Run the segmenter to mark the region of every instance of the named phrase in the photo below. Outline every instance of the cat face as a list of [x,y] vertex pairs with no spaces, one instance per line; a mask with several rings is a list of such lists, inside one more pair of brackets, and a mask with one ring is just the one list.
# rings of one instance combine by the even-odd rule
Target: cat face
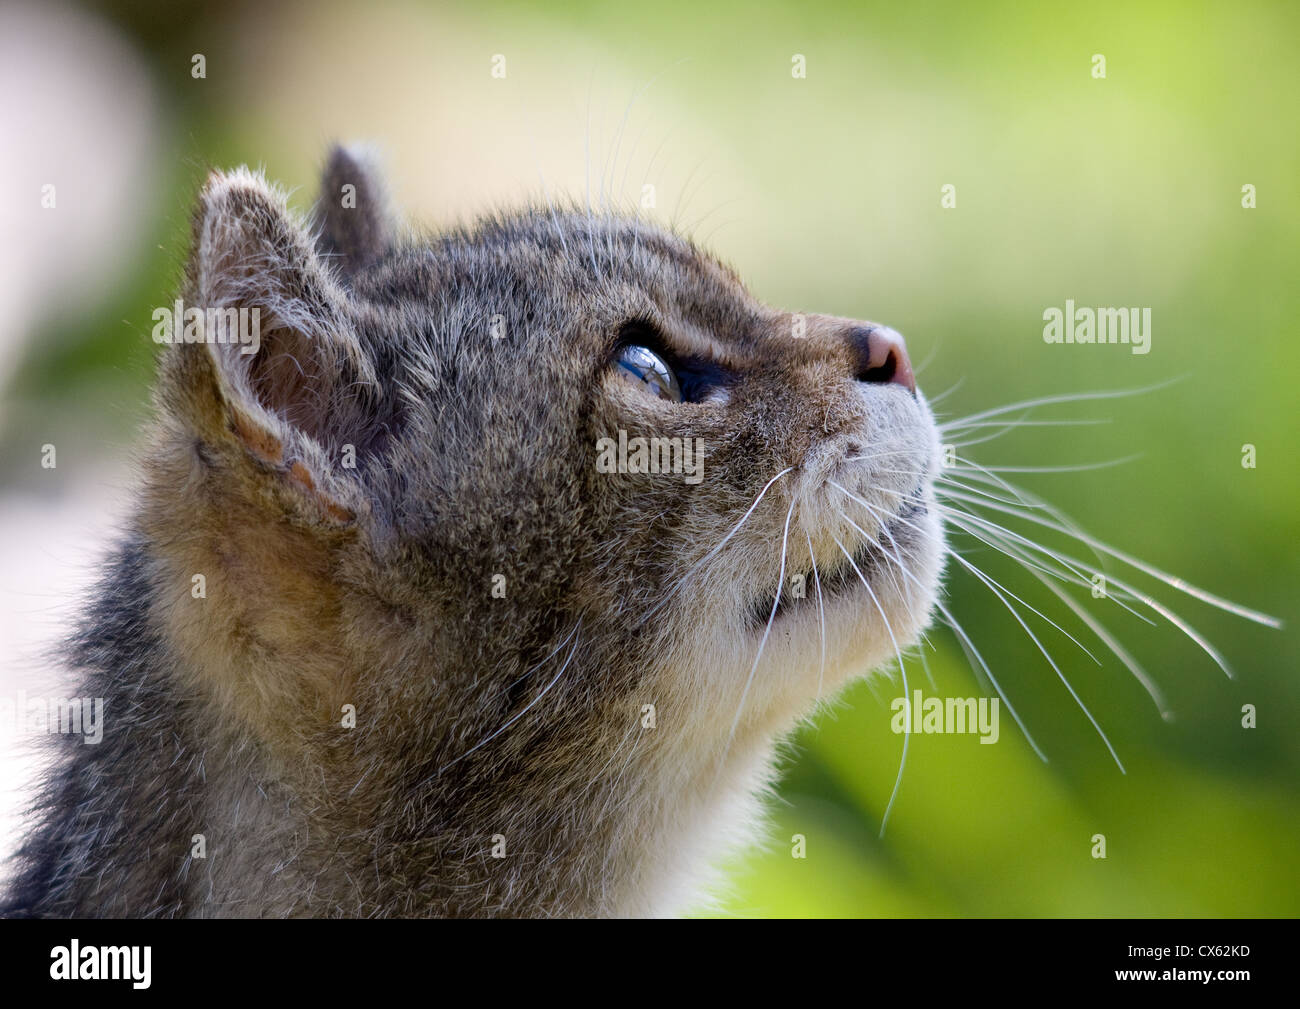
[[[198,217],[188,296],[198,305],[259,307],[263,326],[257,354],[222,345],[177,346],[164,362],[164,400],[176,405],[175,439],[199,445],[207,479],[244,514],[293,529],[292,546],[248,545],[264,570],[246,577],[284,582],[269,566],[287,563],[318,572],[334,616],[307,621],[340,665],[310,679],[328,685],[329,705],[361,693],[383,707],[399,694],[437,711],[423,730],[422,773],[526,759],[528,743],[616,751],[649,708],[670,716],[648,749],[666,760],[749,752],[853,675],[866,673],[911,644],[929,620],[941,570],[942,542],[931,489],[938,454],[935,426],[897,333],[871,323],[773,309],[752,298],[733,273],[685,241],[643,223],[542,207],[429,239],[395,233],[372,174],[341,151],[329,165],[314,238],[260,180],[243,172],[210,180]],[[237,527],[223,530],[234,551],[251,536]],[[342,207],[332,195],[353,184],[357,204]],[[305,647],[304,635],[285,632],[284,653]],[[265,607],[292,605],[267,587]]]
[[[926,598],[934,589],[939,525],[930,517],[929,492],[936,451],[933,422],[895,335],[866,323],[778,311],[755,301],[730,272],[681,240],[636,223],[541,211],[499,222],[393,258],[355,281],[353,297],[387,305],[390,327],[411,331],[410,319],[424,320],[416,352],[405,364],[408,431],[418,431],[420,485],[458,491],[420,497],[423,513],[407,534],[427,523],[438,552],[454,551],[455,532],[479,525],[483,539],[516,526],[521,507],[554,535],[526,560],[510,560],[510,536],[501,537],[500,572],[548,560],[592,600],[597,612],[654,613],[673,641],[683,638],[680,622],[707,617],[714,648],[721,632],[741,651],[774,614],[782,629],[818,622],[825,610],[838,631],[848,608],[866,612],[880,643],[857,654],[864,663],[891,649],[876,603],[897,626],[898,645],[904,648],[928,614]],[[513,578],[524,592],[552,573]],[[480,560],[465,553],[454,560],[454,571]]]

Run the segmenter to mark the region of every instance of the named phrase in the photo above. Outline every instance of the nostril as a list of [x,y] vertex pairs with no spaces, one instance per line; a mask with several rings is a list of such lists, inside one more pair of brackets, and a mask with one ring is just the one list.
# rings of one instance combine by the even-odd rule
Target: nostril
[[876,326],[856,326],[849,332],[849,339],[855,351],[855,377],[858,381],[881,384],[901,384],[915,394],[915,380],[902,336],[888,327]]
[[857,379],[864,382],[887,383],[892,382],[896,374],[898,365],[896,355],[893,350],[889,350],[884,364],[877,366],[870,366],[859,372]]

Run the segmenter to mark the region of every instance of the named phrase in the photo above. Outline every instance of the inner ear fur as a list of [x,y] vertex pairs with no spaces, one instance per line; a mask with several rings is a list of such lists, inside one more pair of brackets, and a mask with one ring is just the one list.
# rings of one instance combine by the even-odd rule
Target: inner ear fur
[[201,193],[194,221],[193,249],[187,276],[185,306],[204,312],[243,311],[250,331],[220,343],[211,332],[199,343],[176,342],[163,357],[163,406],[188,420],[200,438],[216,446],[233,446],[267,478],[274,481],[319,519],[332,523],[351,522],[362,503],[356,481],[338,469],[347,444],[361,445],[381,394],[374,371],[349,322],[346,293],[321,262],[309,229],[289,212],[283,195],[258,175],[242,168],[227,174],[213,173]]

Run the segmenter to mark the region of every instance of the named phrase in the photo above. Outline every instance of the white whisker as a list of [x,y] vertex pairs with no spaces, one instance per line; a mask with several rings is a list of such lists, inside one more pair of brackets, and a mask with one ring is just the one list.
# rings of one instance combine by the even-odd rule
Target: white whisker
[[976,567],[958,554],[952,553],[953,557],[982,581],[1004,605],[1041,652],[1099,735],[1121,772],[1126,773],[1124,766],[1107,736],[1052,657],[1016,610],[986,575]]
[[942,426],[946,430],[963,430],[988,427],[1000,428],[1011,427],[1068,426],[1091,426],[1112,423],[1111,418],[1091,418],[1087,419],[1028,419],[1009,421],[1001,421],[995,420],[987,421],[965,422],[954,421]]
[[770,634],[785,587],[784,583],[788,541],[789,528],[796,502],[792,500],[786,516],[783,534],[778,583],[778,588],[773,601],[773,605],[752,666],[744,687],[722,756],[724,760],[737,729],[745,702]]
[[[902,656],[887,616],[865,576],[854,561],[851,554],[838,539],[834,538],[836,544],[844,555],[866,589],[881,616],[886,630],[893,646],[899,664],[904,696],[910,700],[910,690]],[[903,731],[903,747],[898,771],[893,789],[882,816],[880,836],[884,836],[890,814],[899,792],[907,760],[911,730],[910,721]]]
[[1162,692],[1147,672],[1110,632],[1106,627],[1066,592],[1042,575],[1032,572],[1047,588],[1055,594],[1083,621],[1125,666],[1145,690],[1164,720],[1169,721],[1173,719],[1173,714]]
[[1034,407],[1062,403],[1070,403],[1104,399],[1121,398],[1143,394],[1165,388],[1181,380],[1176,378],[1145,387],[1123,390],[1108,390],[1047,396],[1019,402],[987,410],[939,425],[940,429],[944,431],[959,429],[964,424]]
[[[1009,589],[994,581],[996,586],[1062,633],[1074,643],[1100,666],[1100,662],[1096,656],[1072,635],[1058,624]],[[854,501],[869,511],[884,530],[886,526],[880,512],[856,495],[848,494]],[[941,543],[945,552],[963,563],[967,562],[950,547]],[[867,534],[853,521],[841,512],[842,517],[856,530],[866,538]],[[904,519],[898,518],[897,521],[908,525],[924,534],[925,531]],[[832,481],[832,485],[843,491],[842,487]],[[981,572],[981,576],[991,578]]]
[[819,616],[821,649],[821,661],[819,673],[817,698],[820,702],[823,688],[826,658],[826,646],[825,617],[822,592],[816,560],[811,541],[810,535],[805,527],[805,534],[811,561],[817,596]]
[[998,466],[980,467],[984,472],[993,473],[1060,473],[1081,472],[1111,468],[1141,459],[1143,454],[1137,453],[1125,457],[1093,463],[1056,466]]
[[[1093,569],[1075,567],[1065,555],[980,516],[941,504],[941,510],[947,519],[959,525],[963,531],[1018,560],[1070,584],[1091,588],[1093,584],[1087,576]],[[1023,543],[1048,559],[1054,561],[1070,573],[1064,575],[1007,552],[1007,539]],[[1154,627],[1156,623],[1126,603],[1124,597],[1137,601],[1136,597],[1124,591],[1119,593],[1108,591],[1106,597],[1143,622]],[[961,522],[975,522],[986,531],[982,535]],[[1027,551],[1022,551],[1024,557],[1028,556]],[[940,491],[940,496],[946,496]]]
[[[947,624],[954,632],[973,670],[978,674],[981,669],[987,682],[991,685],[1003,702],[1031,748],[1040,759],[1047,763],[1047,757],[1025,725],[997,679],[962,626],[940,600],[936,599],[934,604],[944,617]],[[918,581],[914,575],[904,567],[900,569],[905,577],[924,590],[924,586]],[[909,522],[905,524],[926,533]],[[849,521],[842,511],[841,516]]]
[[963,376],[951,386],[943,392],[935,396],[928,399],[929,404],[933,407],[933,405],[938,403],[961,388],[965,381],[965,376]]
[[1113,574],[1092,569],[1085,563],[1067,554],[1059,553],[1060,558],[1102,577],[1127,592],[1134,598],[1162,616],[1198,645],[1219,667],[1229,679],[1235,679],[1235,675],[1220,652],[1185,620],[1149,595],[1134,587]]
[[936,601],[935,606],[944,617],[947,623],[957,636],[969,660],[973,657],[1006,706],[1014,721],[1037,756],[1045,763],[1049,760],[1026,727],[989,667],[965,630],[941,601]]
[[573,633],[574,641],[567,657],[559,670],[551,680],[533,700],[498,729],[465,752],[437,770],[433,775],[436,777],[452,766],[470,755],[500,735],[521,719],[530,710],[545,697],[558,681],[568,667],[577,651],[579,642],[576,638],[577,631],[581,624],[581,617]]
[[[1082,532],[1082,526],[1064,511],[1050,504],[1040,497],[1031,493],[999,475],[976,463],[966,460],[961,460],[974,468],[979,472],[967,474],[970,479],[994,483],[1022,501],[1027,507],[1031,505],[1044,511],[1070,529],[1072,533],[1076,531]],[[1100,564],[1105,564],[1102,554],[1093,548],[1089,548]]]
[[[1071,597],[1044,576],[1089,588],[1092,583],[1081,577],[1069,577],[1041,567],[1034,563],[1025,549],[1009,541],[1024,538],[989,522],[987,535],[983,535],[966,525],[961,525],[964,530],[1030,569],[1032,574],[1063,601],[1107,646],[1120,660],[1146,691],[1164,720],[1172,720],[1173,715],[1162,693],[1151,677],[1099,620],[1091,615]],[[1114,591],[1106,593],[1106,597],[1145,623],[1152,624],[1150,620],[1125,603]],[[1058,560],[1068,570],[1075,570]],[[1032,546],[1038,546],[1026,540]]]
[[949,496],[981,506],[994,509],[1068,535],[1170,586],[1207,604],[1257,623],[1279,629],[1283,623],[1276,618],[1234,603],[1160,570],[1081,531],[1074,531],[1030,512],[977,499],[959,492],[950,492]]
[[782,477],[793,471],[794,467],[787,467],[775,476],[764,486],[746,512],[726,536],[702,558],[694,564],[685,572],[671,591],[645,615],[647,620],[671,600],[693,574],[704,564],[722,550],[732,537],[736,535],[757,507],[770,488]]
[[919,379],[920,376],[924,371],[932,362],[937,355],[942,341],[941,338],[935,341],[920,364],[913,368],[913,376]]
[[1037,508],[1041,506],[1026,502],[1023,498],[1009,499],[1001,497],[981,488],[967,484],[947,476],[936,477],[936,482],[945,486],[952,486],[994,501],[1014,505],[1033,508]]

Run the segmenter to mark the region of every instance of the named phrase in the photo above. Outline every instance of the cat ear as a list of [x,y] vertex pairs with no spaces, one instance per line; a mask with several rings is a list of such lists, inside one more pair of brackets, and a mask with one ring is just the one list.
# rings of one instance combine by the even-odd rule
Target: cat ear
[[197,208],[184,311],[204,319],[198,338],[177,319],[174,344],[163,357],[163,405],[170,415],[182,417],[203,442],[237,460],[254,481],[269,482],[324,522],[350,523],[362,501],[358,482],[340,469],[373,427],[380,390],[370,361],[355,337],[347,310],[347,296],[321,262],[309,231],[289,212],[283,195],[246,168],[227,174],[213,173],[205,186]]
[[336,146],[331,150],[322,174],[321,189],[315,215],[320,231],[320,249],[332,266],[346,282],[360,269],[375,262],[393,247],[397,225],[374,153],[358,147]]

